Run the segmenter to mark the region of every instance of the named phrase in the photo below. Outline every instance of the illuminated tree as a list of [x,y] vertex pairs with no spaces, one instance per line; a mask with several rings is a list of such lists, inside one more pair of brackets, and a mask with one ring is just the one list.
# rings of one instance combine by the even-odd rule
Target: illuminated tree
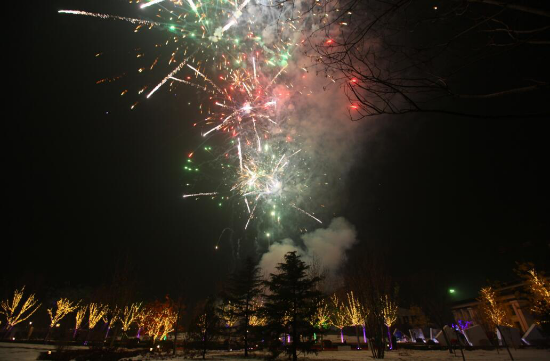
[[143,316],[143,321],[144,331],[150,338],[153,344],[157,340],[165,339],[168,334],[174,330],[174,324],[177,318],[177,313],[168,299],[164,302],[155,301],[144,308],[148,310]]
[[119,319],[121,311],[116,305],[114,308],[112,308],[106,307],[106,311],[102,317],[102,319],[106,325],[108,327],[107,328],[104,340],[108,337],[109,332],[112,327],[116,322]]
[[136,337],[138,340],[141,336],[141,332],[144,330],[146,322],[152,312],[149,308],[145,307],[141,309],[141,310],[138,314],[136,321],[136,322],[138,326],[138,331]]
[[513,358],[509,349],[504,335],[501,329],[501,326],[511,327],[512,325],[507,319],[507,315],[505,307],[503,303],[498,300],[499,296],[497,292],[491,287],[485,287],[480,290],[478,299],[482,305],[482,311],[486,317],[491,323],[497,329],[500,334],[512,361]]
[[237,306],[233,305],[231,301],[227,301],[219,310],[220,317],[223,324],[227,333],[228,339],[228,350],[231,350],[231,342],[232,332],[236,325],[239,319],[238,315],[238,311]]
[[330,310],[328,305],[322,298],[316,305],[315,312],[311,319],[311,323],[312,325],[321,329],[322,327],[325,328],[329,324],[330,318]]
[[358,245],[357,251],[349,257],[346,265],[343,270],[344,286],[347,290],[354,291],[353,295],[359,305],[365,308],[364,310],[357,308],[364,318],[366,333],[366,337],[370,342],[370,348],[373,358],[378,359],[384,359],[384,354],[387,348],[386,338],[387,334],[387,329],[384,324],[381,299],[385,295],[391,295],[393,289],[396,290],[397,286],[393,284],[392,279],[388,273],[389,267],[385,264],[385,260],[391,259],[388,255],[380,254],[380,251],[374,250],[367,245]]
[[350,323],[344,305],[339,300],[335,293],[331,298],[331,308],[330,321],[331,325],[332,325],[340,330],[341,343],[344,343],[343,328],[351,324]]
[[88,321],[89,331],[91,331],[107,312],[109,307],[98,303],[90,303],[88,307],[89,312]]
[[77,311],[75,315],[75,327],[73,335],[73,338],[75,338],[78,330],[80,327],[83,321],[88,307],[86,306],[81,306]]
[[65,298],[62,298],[56,302],[57,308],[54,314],[53,309],[46,309],[49,315],[51,320],[50,327],[46,336],[44,340],[47,340],[51,332],[52,328],[59,326],[59,322],[68,314],[72,312],[77,309],[79,305],[72,302]]
[[265,326],[267,321],[266,317],[260,313],[261,309],[262,309],[263,305],[262,299],[258,298],[254,298],[252,303],[251,306],[251,313],[249,321],[249,324],[254,327],[261,326]]
[[150,314],[148,319],[146,319],[144,326],[144,330],[145,334],[149,336],[153,344],[162,334],[162,330],[164,326],[164,321],[160,314],[161,313],[154,312]]
[[385,295],[381,302],[383,306],[382,308],[383,318],[384,323],[387,328],[388,337],[389,341],[389,345],[390,349],[393,349],[392,340],[390,331],[390,327],[397,321],[398,316],[397,311],[398,313],[398,306],[389,299],[388,295]]
[[495,326],[512,326],[512,324],[508,322],[507,318],[507,314],[504,305],[498,301],[498,293],[491,287],[485,287],[480,290],[480,295],[479,300],[483,305],[483,310],[484,312]]
[[330,322],[331,313],[330,312],[330,308],[325,300],[321,299],[317,303],[315,311],[311,318],[310,322],[313,326],[319,330],[320,334],[320,340],[322,351],[323,349],[323,332],[328,326]]
[[57,324],[68,314],[79,308],[79,305],[72,302],[65,298],[61,298],[61,299],[57,301],[57,308],[54,315],[52,309],[46,309],[51,319],[50,328],[55,326]]
[[177,317],[177,313],[171,309],[166,311],[165,310],[165,315],[163,319],[163,326],[162,333],[159,339],[164,340],[162,339],[166,339],[167,335],[172,332],[174,331],[174,326],[176,322]]
[[34,314],[39,307],[41,306],[36,299],[34,294],[30,294],[24,303],[18,308],[23,298],[25,286],[23,288],[14,291],[14,296],[11,302],[7,300],[0,302],[0,313],[5,315],[6,319],[6,330],[9,331],[16,325],[24,321]]
[[521,275],[526,281],[527,288],[531,306],[532,313],[537,320],[539,324],[547,328],[549,324],[549,278],[542,273],[537,273],[532,267]]
[[237,320],[236,312],[236,308],[231,302],[227,302],[229,303],[224,304],[221,309],[220,311],[220,315],[225,326],[229,328],[233,328],[236,324]]
[[360,348],[359,327],[364,324],[365,319],[367,314],[365,309],[360,303],[358,299],[354,297],[353,290],[346,294],[348,303],[344,306],[350,326],[355,326],[356,330],[357,340],[357,349],[361,349]]
[[138,303],[133,303],[129,306],[125,306],[120,316],[120,320],[122,325],[122,329],[125,337],[127,336],[127,333],[131,325],[139,319],[141,308],[142,302]]

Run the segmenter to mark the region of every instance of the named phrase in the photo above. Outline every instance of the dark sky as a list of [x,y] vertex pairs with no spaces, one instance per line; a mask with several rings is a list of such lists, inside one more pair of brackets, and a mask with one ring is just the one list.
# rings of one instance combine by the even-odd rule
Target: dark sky
[[[9,63],[5,66],[4,101],[7,148],[5,154],[5,218],[7,233],[3,258],[2,285],[10,287],[25,283],[55,287],[69,283],[94,286],[108,281],[119,260],[130,258],[145,292],[157,297],[170,290],[174,279],[185,274],[191,289],[203,294],[212,291],[217,283],[222,282],[231,266],[228,250],[213,251],[221,231],[231,224],[231,210],[204,203],[184,203],[183,169],[187,154],[200,140],[191,125],[198,118],[195,108],[186,104],[195,94],[161,92],[131,112],[132,98],[118,96],[128,83],[133,87],[141,81],[134,65],[132,49],[154,39],[132,33],[133,26],[119,22],[57,14],[57,9],[68,8],[130,15],[128,2],[72,1],[45,1],[34,4],[20,33],[11,33]],[[342,214],[357,227],[361,242],[390,252],[388,264],[397,275],[424,270],[436,270],[467,297],[487,279],[510,280],[515,261],[534,261],[547,269],[549,261],[549,118],[475,119],[435,115],[419,115],[365,120],[378,128],[377,137],[371,137],[349,175],[348,202]],[[124,72],[130,73],[124,80],[106,85],[95,85],[96,80]],[[548,102],[548,95],[535,101]]]

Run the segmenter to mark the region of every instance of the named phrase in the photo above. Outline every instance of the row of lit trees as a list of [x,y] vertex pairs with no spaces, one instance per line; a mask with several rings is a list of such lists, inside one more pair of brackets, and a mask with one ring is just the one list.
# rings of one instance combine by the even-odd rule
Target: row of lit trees
[[[387,294],[380,299],[381,308],[370,308],[359,300],[352,291],[345,293],[342,302],[336,294],[326,298],[319,289],[322,278],[308,274],[310,268],[294,252],[285,255],[285,262],[278,264],[277,273],[271,274],[268,280],[262,280],[259,267],[250,258],[231,275],[228,286],[218,298],[210,298],[198,308],[189,331],[192,339],[199,340],[204,357],[210,341],[222,334],[226,336],[229,348],[233,335],[244,347],[246,357],[253,339],[257,341],[261,334],[275,355],[281,350],[282,342],[291,357],[297,358],[297,350],[309,351],[319,335],[323,347],[323,334],[331,325],[341,330],[341,341],[343,341],[342,329],[347,326],[356,327],[359,348],[359,329],[361,325],[364,330],[364,344],[366,340],[365,328],[370,314],[378,312],[388,328],[396,321],[397,307]],[[55,308],[47,309],[50,321],[47,340],[53,328],[59,327],[61,320],[74,313],[74,326],[73,339],[87,323],[86,340],[90,340],[92,332],[100,321],[104,322],[106,340],[111,329],[119,327],[125,339],[132,327],[136,327],[138,336],[147,334],[152,342],[164,339],[178,327],[180,307],[167,297],[164,302],[157,301],[149,304],[133,303],[121,307],[95,302],[85,304],[64,298],[57,300]],[[24,288],[15,291],[13,301],[2,301],[2,313],[6,315],[6,330],[10,330],[19,323],[27,319],[37,311],[40,306],[34,294],[29,295],[24,303]]]
[[[298,350],[309,352],[318,335],[323,349],[323,334],[331,325],[339,330],[344,343],[343,327],[355,327],[358,347],[360,347],[360,326],[363,330],[364,343],[370,340],[374,357],[383,359],[386,338],[393,349],[390,327],[397,322],[396,288],[392,293],[388,281],[378,284],[383,278],[377,276],[377,269],[370,264],[371,271],[357,267],[353,269],[357,274],[348,271],[345,277],[345,289],[326,297],[321,291],[322,277],[318,276],[294,253],[287,253],[284,262],[277,265],[277,271],[264,280],[260,277],[260,269],[251,259],[247,259],[231,276],[224,291],[216,298],[209,298],[197,307],[188,332],[191,341],[195,340],[199,345],[204,358],[211,342],[223,335],[228,342],[229,350],[233,339],[244,348],[246,357],[254,342],[264,340],[275,355],[284,350],[295,360]],[[88,326],[87,341],[98,322],[103,321],[106,327],[105,340],[113,327],[121,330],[126,339],[131,328],[136,328],[138,337],[146,334],[153,343],[166,338],[171,333],[177,334],[183,308],[182,300],[174,301],[167,297],[163,302],[156,301],[145,305],[141,303],[131,303],[121,308],[107,304],[74,302],[61,297],[54,308],[47,309],[50,320],[48,335],[67,316],[74,312],[75,321],[73,339],[86,321]],[[522,265],[518,273],[525,279],[532,312],[542,326],[549,326],[549,279],[531,268]],[[16,325],[30,318],[41,305],[33,293],[24,298],[24,288],[15,291],[13,299],[0,302],[0,313],[5,316],[4,330],[8,332]],[[491,330],[509,325],[505,307],[496,288],[486,287],[480,291],[481,310],[479,314]],[[423,324],[428,325],[430,320],[442,328],[454,321],[437,312],[450,309],[449,303],[441,303],[435,306],[424,303],[421,309],[429,316]],[[434,293],[429,297],[432,302],[439,300]]]
[[[120,326],[124,338],[128,337],[128,333],[132,326],[138,327],[138,335],[142,332],[150,337],[153,342],[164,338],[174,330],[178,313],[172,301],[168,299],[164,302],[155,302],[142,306],[142,303],[132,303],[122,308],[94,302],[87,304],[71,301],[66,298],[60,298],[56,303],[55,308],[46,309],[50,319],[48,332],[45,339],[48,339],[53,329],[59,327],[62,319],[74,312],[74,328],[73,337],[74,339],[86,320],[88,327],[87,341],[98,322],[103,321],[106,327],[106,337],[115,325]],[[0,314],[4,315],[6,322],[3,328],[6,335],[18,324],[28,319],[38,310],[41,305],[33,293],[24,298],[25,287],[15,290],[12,300],[5,300],[0,303]]]
[[[362,326],[364,343],[367,343],[366,330],[367,320],[370,313],[369,307],[361,303],[359,299],[355,297],[352,290],[346,294],[346,301],[340,301],[336,293],[330,299],[330,307],[328,315],[328,324],[340,330],[340,334],[341,342],[344,343],[343,328],[349,326],[356,328],[357,342],[358,349],[360,346],[359,330]],[[387,327],[387,333],[391,350],[392,348],[392,340],[390,332],[390,327],[396,323],[398,315],[398,308],[395,302],[391,300],[390,295],[385,295],[380,299],[381,308],[379,308],[384,325]]]

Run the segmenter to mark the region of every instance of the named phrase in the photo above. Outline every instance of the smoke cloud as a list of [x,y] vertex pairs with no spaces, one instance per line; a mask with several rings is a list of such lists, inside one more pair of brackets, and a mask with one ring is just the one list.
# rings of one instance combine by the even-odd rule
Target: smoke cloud
[[[346,181],[348,172],[359,159],[366,139],[374,130],[372,125],[365,122],[352,122],[349,114],[350,102],[343,89],[347,79],[336,79],[319,64],[308,45],[300,45],[308,35],[312,43],[323,42],[328,33],[322,32],[314,32],[318,29],[315,21],[305,23],[303,31],[293,33],[293,42],[297,44],[288,60],[288,64],[280,76],[280,85],[273,88],[278,99],[279,119],[285,121],[282,125],[282,134],[297,142],[301,149],[300,157],[305,161],[301,165],[308,176],[307,184],[308,188],[300,190],[297,205],[324,221],[322,227],[293,238],[287,237],[271,245],[261,258],[260,265],[266,276],[276,271],[276,266],[282,262],[286,253],[294,251],[308,264],[318,262],[325,271],[329,280],[334,280],[345,259],[346,252],[357,242],[355,227],[343,217],[331,218],[346,206],[347,198]],[[312,225],[312,221],[299,213],[297,229]],[[271,41],[275,30],[267,27],[262,36],[265,41]]]
[[345,252],[351,248],[357,241],[356,236],[356,230],[352,224],[342,217],[338,217],[333,219],[327,228],[320,228],[301,236],[302,243],[300,244],[288,238],[282,240],[271,245],[268,250],[262,257],[259,264],[266,276],[270,273],[275,273],[277,264],[283,262],[284,255],[289,252],[296,251],[299,256],[308,264],[312,264],[315,258],[321,264],[320,267],[327,271],[329,280],[334,278],[345,259]]

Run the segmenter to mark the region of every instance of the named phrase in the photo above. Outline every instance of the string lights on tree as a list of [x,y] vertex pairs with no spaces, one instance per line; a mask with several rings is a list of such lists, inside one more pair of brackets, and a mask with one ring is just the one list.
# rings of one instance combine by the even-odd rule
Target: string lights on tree
[[75,315],[75,327],[73,335],[73,339],[74,337],[75,339],[77,332],[82,324],[83,321],[87,310],[88,306],[85,305],[78,308]]
[[331,325],[332,325],[340,330],[341,343],[344,343],[343,328],[350,324],[348,317],[343,304],[342,304],[335,293],[331,298],[331,310],[330,321]]
[[550,302],[550,288],[549,279],[542,275],[540,275],[533,269],[528,270],[528,288],[530,292],[530,298],[532,303],[531,310],[535,315],[543,317],[539,320],[540,324],[549,321]]
[[507,320],[507,314],[503,305],[498,302],[498,295],[496,291],[491,287],[485,287],[480,290],[480,296],[479,300],[483,303],[483,309],[484,313],[488,316],[489,320],[496,326],[512,326]]
[[356,330],[357,340],[357,349],[360,349],[359,327],[363,325],[367,314],[358,299],[354,297],[353,291],[350,291],[347,295],[347,299],[348,303],[345,306],[345,310],[348,317],[349,325],[355,326]]
[[486,319],[490,321],[495,327],[501,336],[502,339],[512,360],[513,358],[510,351],[508,347],[507,341],[502,331],[501,326],[512,327],[512,325],[507,319],[507,315],[504,304],[499,302],[498,299],[499,297],[497,292],[491,287],[485,287],[480,290],[480,296],[478,300],[482,303],[482,312],[486,315]]
[[260,312],[263,306],[263,302],[260,298],[256,298],[252,303],[251,314],[249,317],[249,325],[254,327],[259,326],[265,326],[267,322],[267,317],[260,313]]
[[108,307],[98,303],[90,303],[88,307],[89,311],[89,320],[88,318],[89,329],[92,330],[108,311]]
[[138,303],[133,303],[129,306],[125,306],[121,314],[120,319],[122,326],[122,331],[126,334],[129,329],[131,325],[139,319],[142,302]]
[[25,286],[19,290],[15,290],[13,298],[11,301],[5,300],[0,303],[0,313],[5,315],[6,319],[6,329],[9,330],[18,324],[24,321],[34,314],[41,305],[35,297],[35,294],[29,295],[25,302],[18,308],[23,298]]
[[320,335],[322,350],[323,348],[323,329],[327,328],[330,321],[330,309],[328,305],[325,300],[322,299],[317,302],[315,310],[310,321],[311,325],[315,327],[321,331]]
[[384,298],[381,298],[382,307],[383,321],[387,328],[387,332],[389,341],[389,348],[393,350],[392,337],[391,339],[390,327],[397,321],[398,315],[398,306],[389,299],[388,295],[385,295]]
[[52,309],[46,309],[50,317],[51,322],[49,327],[52,328],[58,324],[64,317],[75,310],[79,307],[78,303],[71,302],[71,301],[65,298],[62,298],[55,303],[57,307],[55,313],[54,313]]
[[153,342],[164,339],[168,334],[174,330],[174,325],[177,318],[177,314],[171,307],[168,301],[164,303],[158,302],[152,303],[143,314],[143,325],[145,333],[150,337]]

